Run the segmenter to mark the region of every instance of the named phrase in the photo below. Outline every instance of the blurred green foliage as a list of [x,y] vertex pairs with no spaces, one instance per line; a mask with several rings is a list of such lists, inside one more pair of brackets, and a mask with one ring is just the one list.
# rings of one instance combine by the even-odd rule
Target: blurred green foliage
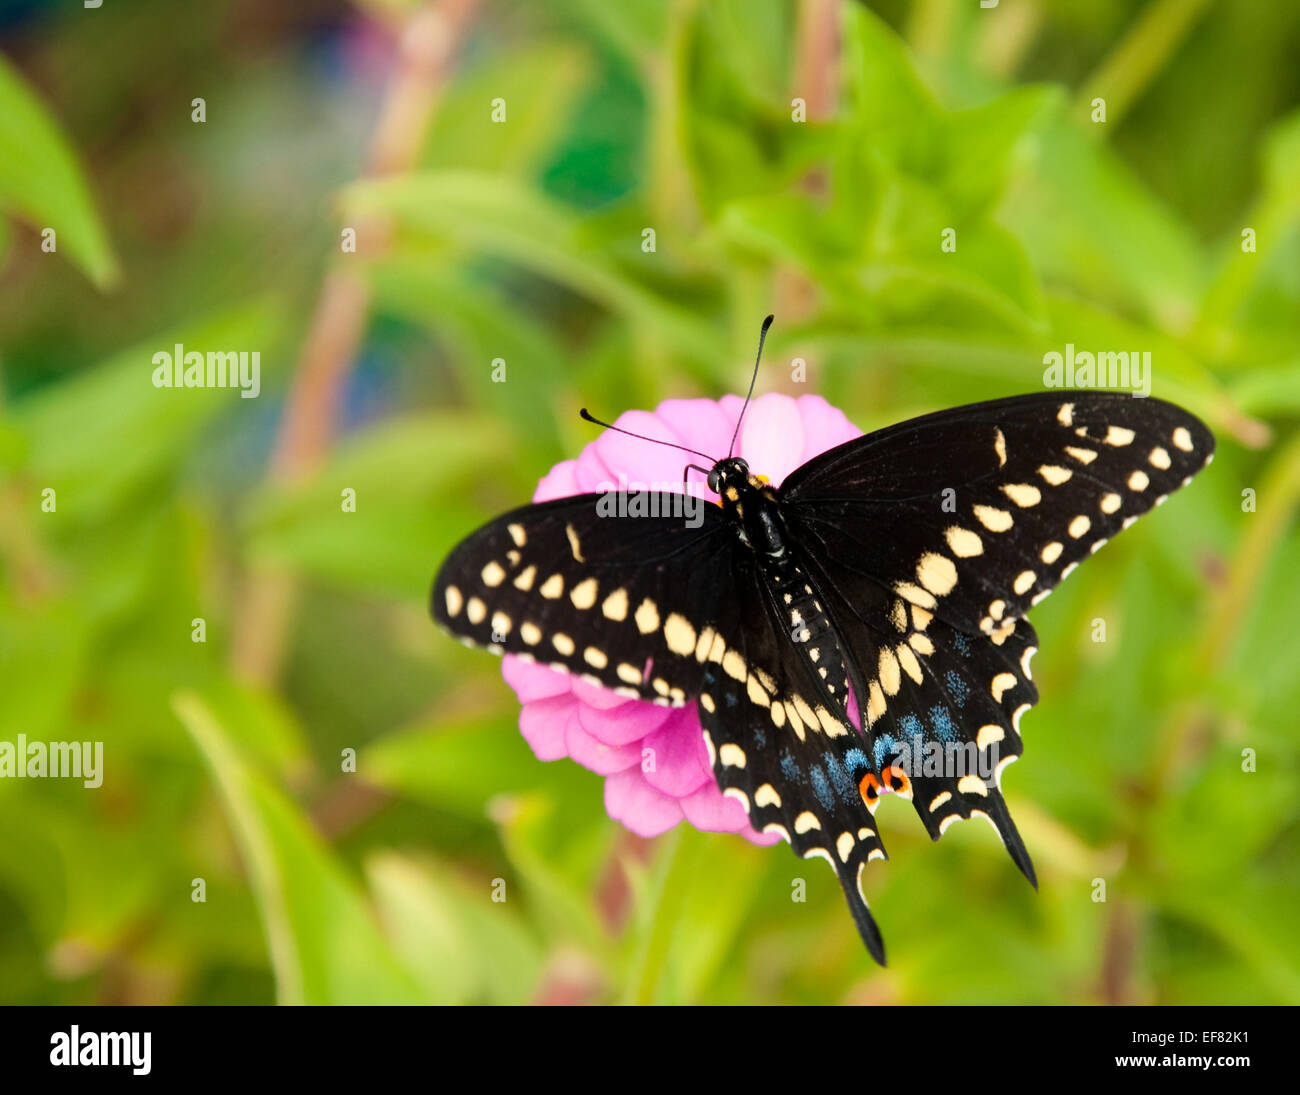
[[[838,8],[839,49],[802,67],[795,47],[812,6],[773,0],[487,2],[474,12],[409,172],[362,175],[397,36],[419,3],[309,3],[293,15],[235,2],[196,6],[145,0],[133,5],[0,6],[0,346],[0,739],[104,741],[104,787],[49,780],[0,780],[0,1000],[7,1002],[1300,1002],[1297,607],[1300,603],[1300,327],[1300,112],[1294,75],[1300,11],[1267,3],[894,2]],[[789,360],[805,357],[817,389],[867,430],[925,410],[1039,388],[1043,353],[1065,345],[1150,349],[1156,394],[1185,403],[1220,434],[1219,460],[1192,487],[1105,551],[1036,612],[1042,704],[1026,718],[1027,752],[1005,786],[1042,883],[1031,893],[986,829],[960,826],[931,846],[905,803],[881,807],[893,857],[867,882],[893,961],[880,972],[862,950],[831,873],[777,850],[680,829],[653,843],[634,839],[604,815],[599,779],[569,762],[537,763],[515,729],[518,708],[495,663],[434,633],[423,606],[439,558],[476,523],[528,497],[542,472],[591,438],[576,408],[651,407],[666,396],[736,391],[766,312],[778,312],[761,387],[785,387]],[[265,475],[324,275],[359,272],[371,293],[364,338],[339,406],[343,434],[321,466],[294,480]],[[175,344],[261,349],[264,394],[153,389],[151,353]],[[258,620],[262,601],[294,588],[290,625],[265,676],[237,671],[239,636]],[[792,121],[792,100],[829,70],[837,104],[827,116]],[[384,222],[388,239],[339,254],[341,226]],[[340,512],[340,487],[357,490],[357,513]],[[190,122],[191,98],[202,95],[209,120]],[[807,878],[808,902],[790,901],[794,877]]]

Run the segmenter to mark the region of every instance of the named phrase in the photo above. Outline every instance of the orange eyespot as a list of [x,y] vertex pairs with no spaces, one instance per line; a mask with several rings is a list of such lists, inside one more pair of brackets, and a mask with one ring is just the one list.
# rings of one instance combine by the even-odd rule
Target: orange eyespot
[[908,774],[900,766],[892,765],[882,770],[882,780],[884,787],[887,791],[899,794],[905,797],[909,797],[913,791]]
[[875,774],[869,771],[860,779],[859,789],[864,802],[869,808],[873,808],[878,803],[880,795],[880,783]]

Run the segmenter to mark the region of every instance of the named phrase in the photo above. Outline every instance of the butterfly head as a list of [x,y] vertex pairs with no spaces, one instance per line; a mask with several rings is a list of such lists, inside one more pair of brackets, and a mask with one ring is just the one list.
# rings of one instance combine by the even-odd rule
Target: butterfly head
[[738,457],[731,457],[717,462],[708,474],[707,483],[709,489],[720,496],[735,501],[741,492],[749,486],[752,478],[747,462]]

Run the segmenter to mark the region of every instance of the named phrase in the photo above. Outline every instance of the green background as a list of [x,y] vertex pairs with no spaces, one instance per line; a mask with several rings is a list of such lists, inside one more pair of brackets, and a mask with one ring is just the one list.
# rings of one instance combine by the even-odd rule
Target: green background
[[[0,780],[0,1000],[7,1002],[1300,1002],[1297,764],[1300,447],[1300,8],[1268,2],[890,2],[731,0],[258,4],[0,3],[0,739],[104,741],[104,787],[49,780]],[[434,567],[455,541],[486,518],[528,498],[539,476],[593,437],[577,416],[743,389],[760,318],[778,313],[759,390],[818,391],[867,430],[931,409],[1042,388],[1042,354],[1075,346],[1152,351],[1155,394],[1185,404],[1218,433],[1219,459],[1195,484],[1104,551],[1035,612],[1041,705],[1025,718],[1026,754],[1005,780],[1008,800],[1040,873],[1035,895],[985,826],[958,826],[931,845],[907,803],[881,806],[892,860],[871,870],[867,888],[892,960],[879,971],[861,948],[830,870],[732,837],[679,830],[644,842],[605,817],[600,779],[570,762],[537,763],[517,732],[518,705],[493,660],[435,633],[424,606]],[[153,389],[151,356],[175,344],[261,350],[263,394]],[[789,383],[792,358],[808,361],[808,384]],[[342,228],[357,228],[357,253],[341,252]]]

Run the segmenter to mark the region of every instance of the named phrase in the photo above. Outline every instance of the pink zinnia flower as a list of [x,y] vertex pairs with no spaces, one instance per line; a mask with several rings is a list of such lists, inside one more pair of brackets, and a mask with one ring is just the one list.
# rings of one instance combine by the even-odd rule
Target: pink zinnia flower
[[[758,844],[771,844],[780,837],[755,833],[741,804],[718,791],[709,763],[696,707],[669,708],[623,697],[571,675],[506,655],[502,673],[521,701],[520,730],[540,760],[568,758],[605,777],[605,803],[608,814],[642,837],[659,836],[684,819],[700,830],[735,832]],[[812,457],[862,434],[841,412],[819,397],[767,394],[750,403],[734,452],[775,485]],[[586,446],[577,459],[560,462],[540,481],[533,502],[642,484],[683,491],[682,472],[687,458],[676,450],[607,431]],[[628,411],[615,422],[618,427],[724,457],[744,401],[734,395],[719,400],[665,400],[654,412]],[[698,473],[691,473],[690,493],[714,501]]]

